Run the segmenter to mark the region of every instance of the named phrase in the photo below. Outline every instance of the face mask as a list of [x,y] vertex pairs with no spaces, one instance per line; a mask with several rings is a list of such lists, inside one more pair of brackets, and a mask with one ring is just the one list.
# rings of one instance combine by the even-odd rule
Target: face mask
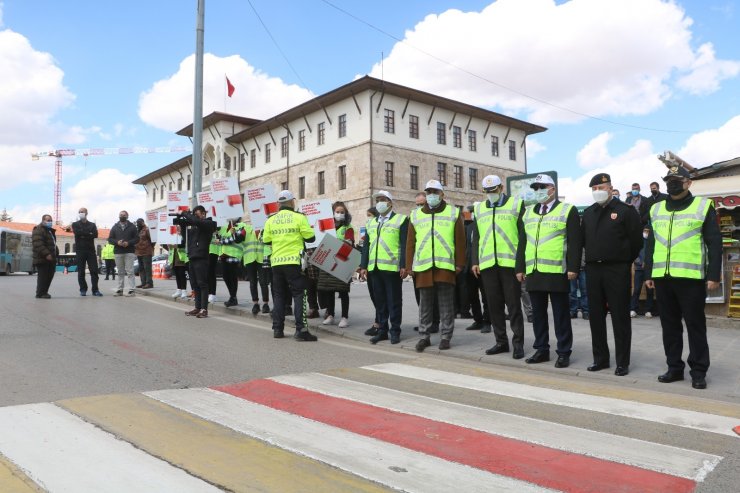
[[672,180],[667,183],[667,190],[669,194],[674,196],[681,194],[684,190],[683,186],[683,182],[679,180]]
[[378,202],[376,205],[376,210],[381,214],[385,214],[389,209],[389,204],[386,202]]
[[493,204],[498,202],[500,198],[500,193],[490,193],[486,195],[490,203]]
[[342,221],[345,219],[345,215],[341,213],[335,213],[334,215],[334,219],[337,221]]
[[642,235],[644,239],[647,239],[649,235],[649,233],[643,233]]
[[541,204],[545,203],[549,201],[549,194],[547,189],[540,189],[535,191],[535,198],[537,202]]
[[51,229],[53,227],[53,223],[52,221],[48,221],[43,223],[44,227],[48,228],[46,229]]
[[606,190],[593,190],[592,193],[593,198],[595,202],[599,204],[603,204],[607,202],[611,197],[608,191]]
[[119,218],[120,222],[124,222],[128,220],[128,216],[126,215],[120,215]]
[[632,190],[631,192],[632,196],[636,196],[639,195],[639,190]]
[[440,196],[437,194],[428,194],[426,198],[427,198],[427,202],[430,207],[430,208],[434,208],[438,205],[440,204],[441,200]]
[[82,213],[82,212],[78,214],[78,218],[81,220],[84,220],[86,217],[86,213]]

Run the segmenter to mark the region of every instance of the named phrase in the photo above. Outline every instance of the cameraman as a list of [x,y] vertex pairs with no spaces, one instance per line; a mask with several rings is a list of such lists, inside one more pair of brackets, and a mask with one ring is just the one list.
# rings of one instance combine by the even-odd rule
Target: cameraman
[[186,238],[187,252],[190,261],[189,274],[195,294],[195,308],[185,314],[205,319],[208,315],[208,271],[209,249],[212,236],[218,225],[210,218],[206,218],[206,209],[199,204],[190,212],[183,212],[172,221],[183,229]]

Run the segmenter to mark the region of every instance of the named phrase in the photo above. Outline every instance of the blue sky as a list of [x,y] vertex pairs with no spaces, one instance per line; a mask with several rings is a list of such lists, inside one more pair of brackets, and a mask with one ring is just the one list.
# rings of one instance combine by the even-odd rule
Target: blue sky
[[[529,171],[556,169],[561,177],[560,193],[574,203],[589,203],[588,179],[598,171],[608,171],[623,192],[635,180],[645,189],[665,171],[654,155],[670,148],[698,167],[740,156],[740,35],[736,34],[740,13],[739,1],[581,0],[416,1],[272,0],[209,0],[206,7],[206,114],[214,109],[262,119],[368,73],[379,78],[381,56],[385,79],[470,103],[548,127],[548,131],[529,140]],[[0,183],[0,209],[7,208],[16,219],[34,221],[53,206],[53,158],[31,161],[30,151],[62,148],[190,145],[174,132],[192,120],[192,56],[195,44],[195,0],[103,2],[90,0],[5,0],[0,3],[0,108]],[[100,225],[111,224],[122,207],[136,216],[143,214],[143,190],[129,181],[178,158],[181,154],[65,159],[63,186],[63,220],[71,221],[78,207],[85,205]],[[224,105],[224,72],[236,86],[236,94]],[[557,107],[596,117],[591,119]]]

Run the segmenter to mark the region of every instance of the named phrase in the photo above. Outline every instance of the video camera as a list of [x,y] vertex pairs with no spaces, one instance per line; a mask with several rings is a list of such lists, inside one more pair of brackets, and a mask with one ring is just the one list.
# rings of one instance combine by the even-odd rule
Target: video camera
[[175,225],[186,225],[190,223],[184,215],[189,215],[193,213],[189,210],[181,210],[176,213],[169,213],[168,216],[173,217],[172,223]]

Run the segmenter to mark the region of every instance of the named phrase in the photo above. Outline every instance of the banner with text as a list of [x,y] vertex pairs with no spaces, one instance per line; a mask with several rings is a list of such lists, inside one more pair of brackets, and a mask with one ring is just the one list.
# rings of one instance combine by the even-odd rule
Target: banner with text
[[337,278],[345,282],[349,282],[360,264],[361,258],[361,254],[348,243],[326,233],[309,259],[309,263]]
[[179,244],[181,240],[177,230],[177,226],[172,223],[173,218],[167,214],[169,212],[159,212],[158,215],[157,240],[160,245],[164,245]]
[[159,211],[155,210],[150,211],[146,211],[145,216],[145,220],[146,224],[150,231],[151,242],[158,243],[159,215]]
[[330,200],[326,199],[321,200],[306,202],[299,204],[298,211],[306,215],[309,223],[314,230],[315,234],[315,241],[312,243],[306,243],[306,248],[315,248],[322,240],[326,234],[336,237],[333,213]]
[[264,185],[245,189],[245,195],[250,218],[250,222],[254,230],[261,231],[264,227],[266,221],[269,216],[278,212],[279,208],[275,187],[271,184]]
[[244,214],[244,210],[243,203],[238,184],[235,177],[227,177],[229,178],[215,179],[211,180],[211,190],[215,203],[215,212],[213,216],[216,221],[225,223],[228,219],[241,218]]

